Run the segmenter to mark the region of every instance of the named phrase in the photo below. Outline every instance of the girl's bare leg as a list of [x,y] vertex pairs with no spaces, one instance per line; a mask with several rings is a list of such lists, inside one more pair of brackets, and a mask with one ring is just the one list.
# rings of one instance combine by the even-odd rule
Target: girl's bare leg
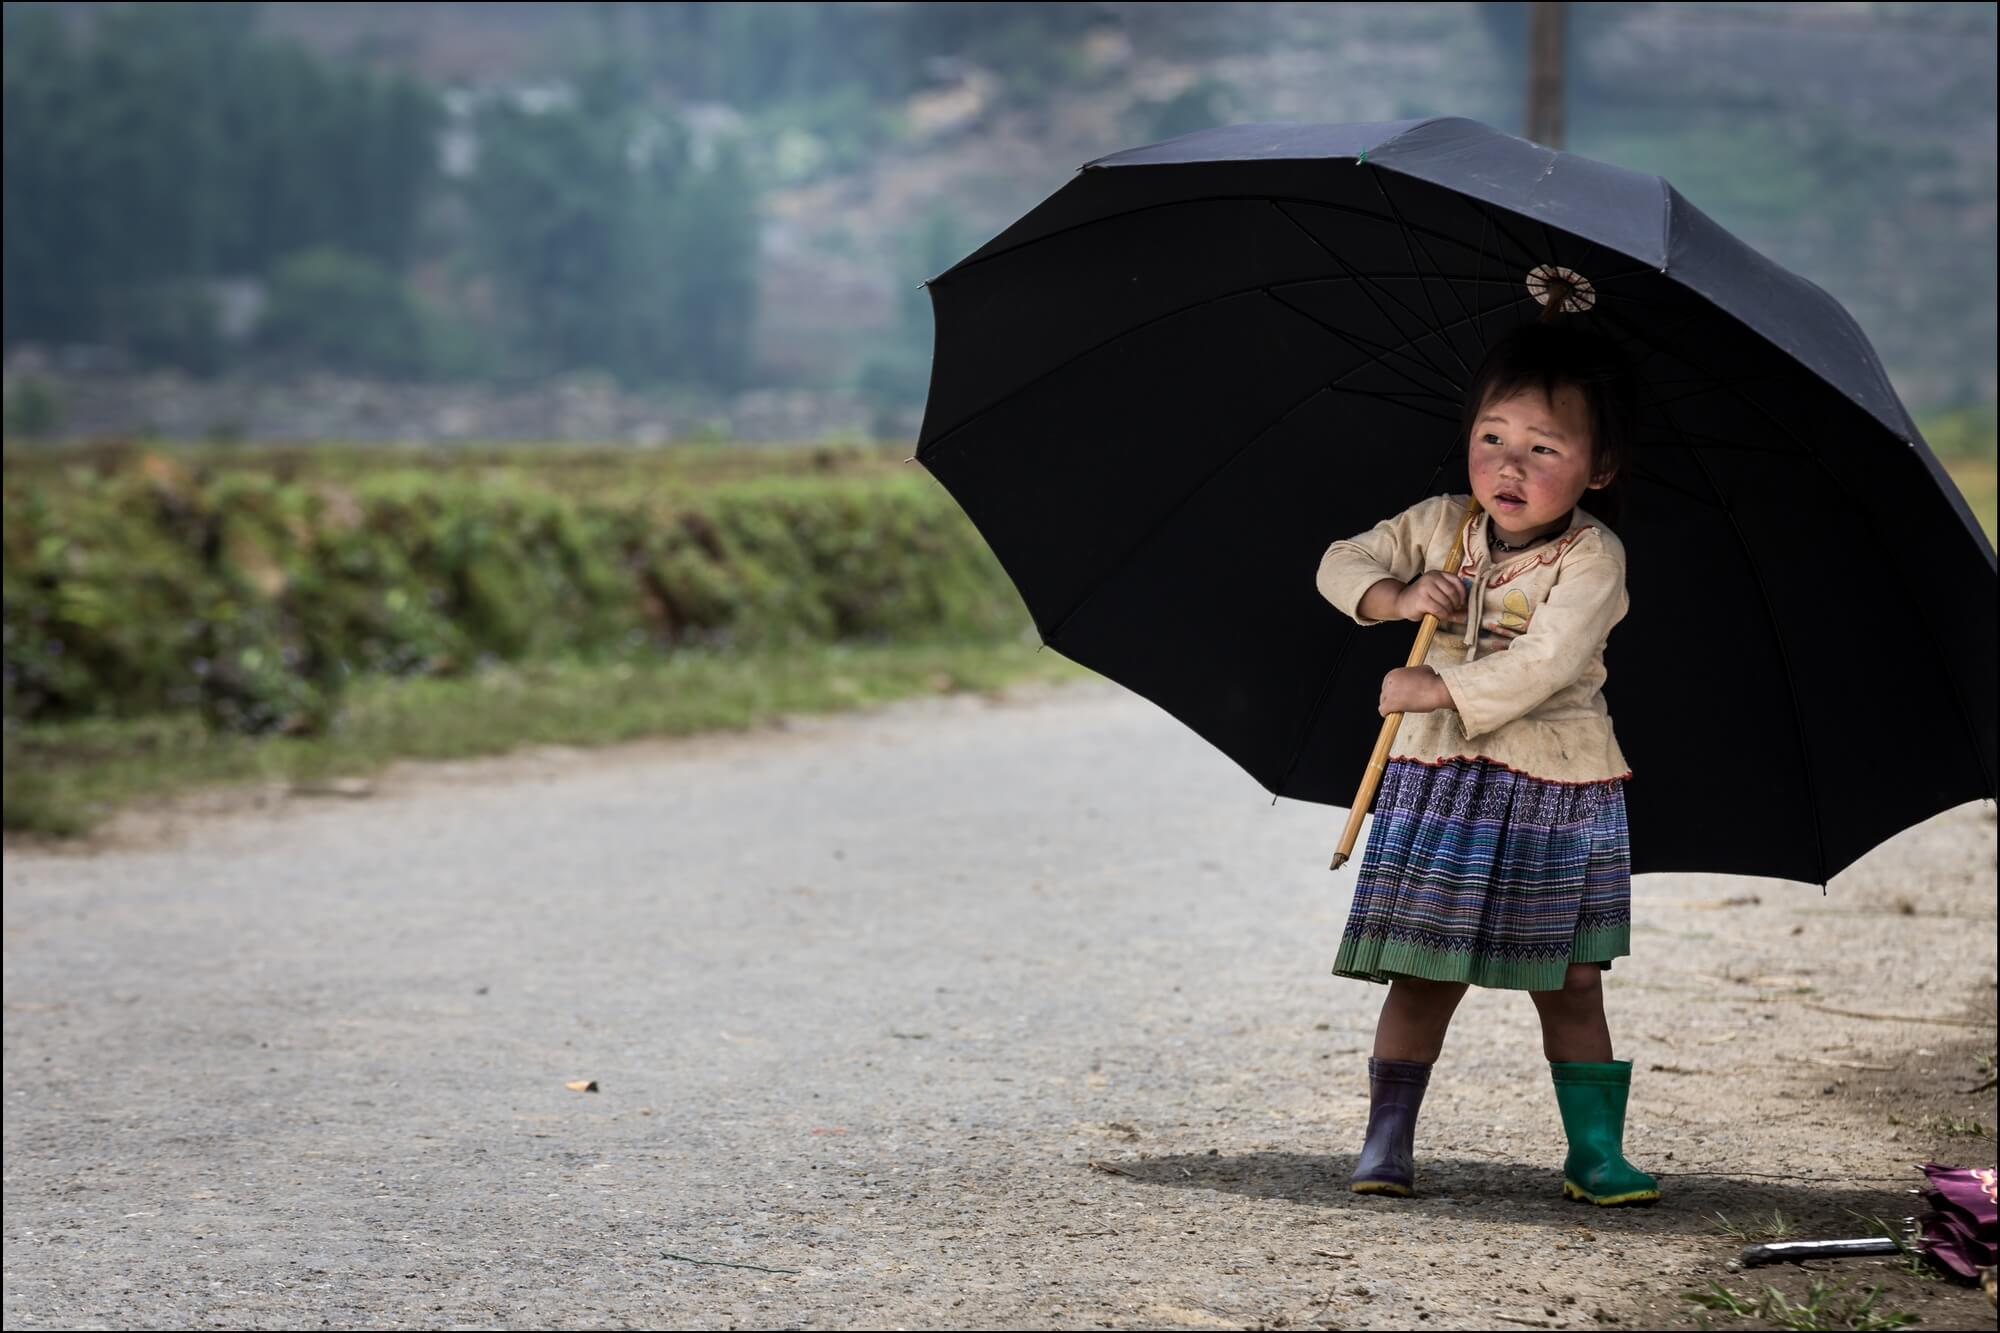
[[1411,978],[1393,979],[1379,1017],[1372,1054],[1378,1059],[1434,1063],[1439,1056],[1448,1025],[1467,988],[1467,983],[1450,983]]
[[1603,1007],[1601,967],[1594,964],[1569,964],[1561,990],[1530,992],[1542,1022],[1545,1057],[1552,1062],[1608,1062],[1613,1059],[1612,1046]]

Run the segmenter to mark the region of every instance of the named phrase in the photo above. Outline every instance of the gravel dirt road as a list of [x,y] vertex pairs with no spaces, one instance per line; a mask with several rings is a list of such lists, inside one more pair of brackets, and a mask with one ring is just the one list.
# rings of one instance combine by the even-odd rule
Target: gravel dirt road
[[[1617,1054],[1637,1061],[1627,1151],[1663,1181],[1658,1208],[1600,1211],[1560,1199],[1561,1128],[1527,997],[1474,990],[1459,1012],[1419,1125],[1420,1198],[1357,1198],[1346,1185],[1366,1117],[1365,1056],[1382,990],[1328,975],[1354,872],[1328,873],[1338,813],[1270,798],[1223,756],[1139,697],[1095,681],[928,699],[733,735],[394,768],[365,797],[203,802],[123,818],[86,850],[12,846],[5,860],[5,1320],[7,1327],[1692,1327],[1685,1292],[1712,1278],[1755,1290],[1713,1217],[1784,1213],[1804,1234],[1865,1234],[1850,1212],[1905,1214],[1918,1159],[1993,1162],[1991,1077],[1996,964],[1992,806],[1963,806],[1881,847],[1830,887],[1686,875],[1640,880],[1633,954],[1606,978]],[[1993,1327],[1986,1296],[1901,1274],[1891,1261],[1850,1261],[1815,1275],[1888,1282],[1879,1307],[1913,1310],[1930,1327]]]

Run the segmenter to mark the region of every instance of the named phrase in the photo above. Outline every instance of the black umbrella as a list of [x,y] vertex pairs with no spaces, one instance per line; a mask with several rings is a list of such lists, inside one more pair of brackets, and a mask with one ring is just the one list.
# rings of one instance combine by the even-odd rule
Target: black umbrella
[[1621,342],[1642,378],[1642,439],[1621,486],[1631,611],[1607,647],[1607,702],[1634,775],[1627,790],[1634,871],[1705,870],[1824,882],[1891,834],[1954,804],[1995,794],[1996,579],[1994,550],[1905,412],[1865,337],[1837,301],[1739,242],[1658,179],[1541,147],[1461,118],[1344,125],[1249,125],[1206,131],[1104,158],[930,285],[938,333],[918,457],[966,510],[1022,594],[1046,645],[1149,698],[1227,753],[1275,795],[1347,806],[1381,720],[1373,709],[1381,676],[1406,656],[1408,636],[1360,630],[1317,595],[1314,573],[1326,547],[1431,494],[1470,490],[1456,419],[1463,387],[1487,344],[1540,312],[1530,275],[1572,270],[1591,325]]

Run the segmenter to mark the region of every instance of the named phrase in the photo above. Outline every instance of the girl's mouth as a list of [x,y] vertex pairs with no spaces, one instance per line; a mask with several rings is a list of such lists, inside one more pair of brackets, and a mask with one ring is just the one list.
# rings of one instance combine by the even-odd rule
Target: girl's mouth
[[1518,496],[1503,492],[1495,495],[1495,504],[1509,508],[1519,508],[1524,506],[1525,501]]

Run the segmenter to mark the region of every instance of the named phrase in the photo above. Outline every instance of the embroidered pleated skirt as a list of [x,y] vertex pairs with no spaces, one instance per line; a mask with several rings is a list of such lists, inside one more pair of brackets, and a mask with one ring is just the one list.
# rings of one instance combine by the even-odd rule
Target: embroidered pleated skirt
[[1593,783],[1546,782],[1476,757],[1430,764],[1395,758],[1386,768],[1333,973],[1381,983],[1403,976],[1520,990],[1558,990],[1571,963],[1601,964],[1630,952],[1630,854],[1622,778]]

